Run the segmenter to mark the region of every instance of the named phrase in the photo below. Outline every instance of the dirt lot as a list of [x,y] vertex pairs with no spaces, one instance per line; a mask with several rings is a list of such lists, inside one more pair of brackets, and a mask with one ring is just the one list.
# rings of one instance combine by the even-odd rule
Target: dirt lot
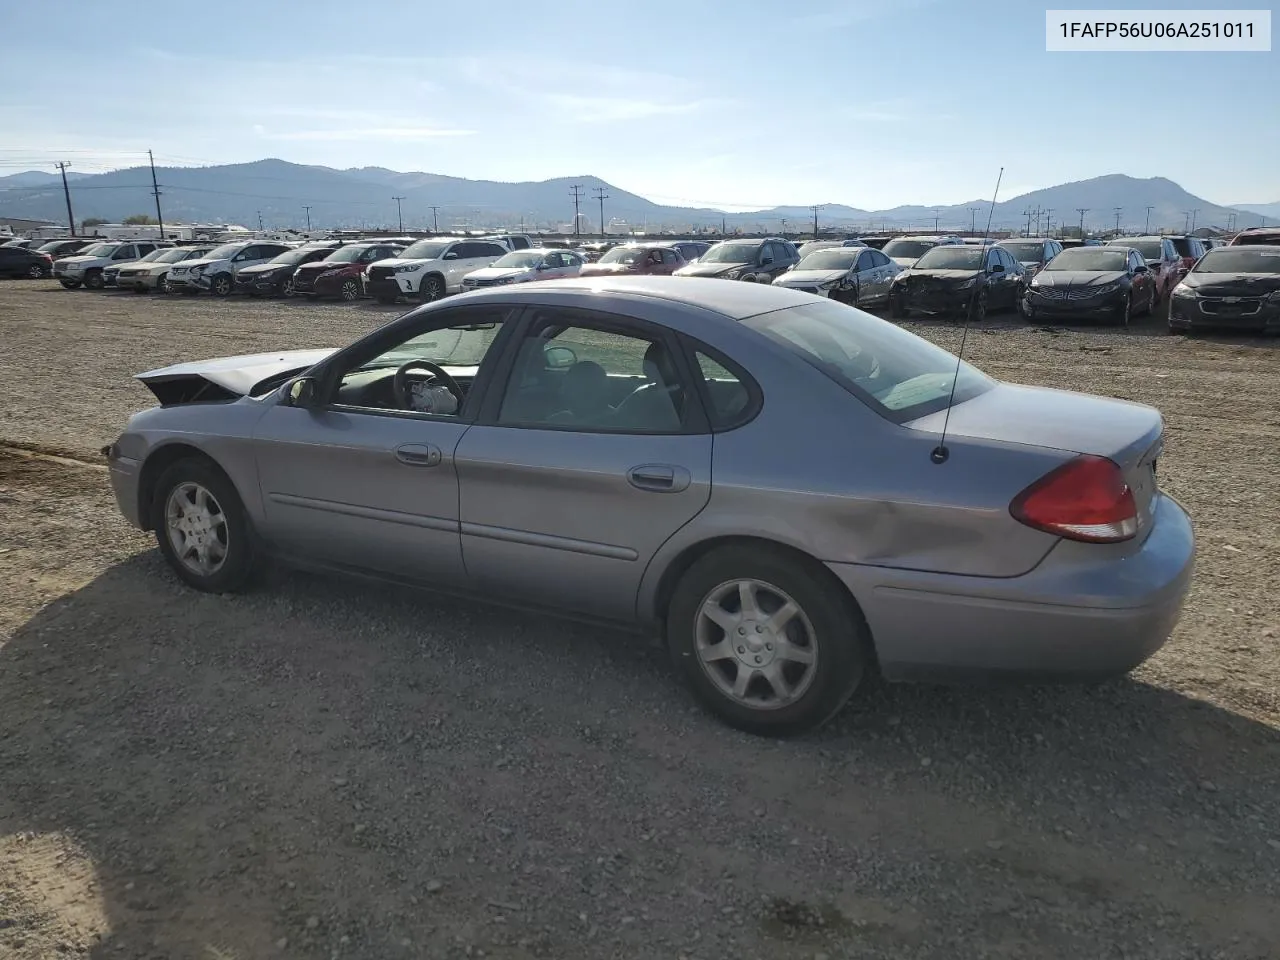
[[[66,291],[49,282],[0,283],[0,956],[118,958],[792,958],[1273,957],[1280,953],[1280,515],[1280,342],[1170,337],[1157,330],[1033,330],[999,317],[969,335],[968,356],[994,376],[1149,401],[1164,410],[1169,432],[1161,480],[1194,514],[1202,552],[1192,597],[1170,645],[1132,677],[1090,688],[879,689],[812,740],[778,744],[738,735],[698,712],[669,675],[662,651],[624,636],[400,592],[277,571],[263,588],[240,598],[207,597],[177,586],[147,539],[119,520],[95,453],[150,396],[129,375],[168,362],[286,347],[342,344],[392,315],[368,306],[227,302]],[[917,323],[912,328],[954,349],[956,329]]]

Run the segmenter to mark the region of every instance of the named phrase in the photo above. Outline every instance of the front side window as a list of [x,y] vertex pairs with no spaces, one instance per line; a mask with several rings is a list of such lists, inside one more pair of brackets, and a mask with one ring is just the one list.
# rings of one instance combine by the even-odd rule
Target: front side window
[[455,417],[459,415],[480,366],[488,356],[507,319],[509,307],[480,307],[450,311],[391,344],[380,344],[352,358],[339,377],[334,402],[339,406]]
[[680,433],[683,425],[688,392],[669,348],[664,341],[635,332],[622,332],[610,325],[593,326],[587,317],[574,316],[567,320],[550,315],[535,319],[520,345],[498,416],[498,423],[515,426],[559,428],[593,432]]

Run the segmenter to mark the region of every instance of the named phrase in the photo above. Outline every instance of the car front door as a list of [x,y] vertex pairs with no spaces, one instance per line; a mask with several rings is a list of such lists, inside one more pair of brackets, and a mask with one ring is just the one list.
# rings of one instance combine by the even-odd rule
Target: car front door
[[641,577],[658,548],[703,509],[710,495],[712,439],[702,423],[703,412],[677,343],[668,330],[634,317],[540,306],[530,309],[503,362],[502,389],[488,392],[480,421],[464,435],[456,453],[461,499],[462,554],[477,588],[508,599],[608,619],[632,619]]
[[[431,312],[406,325],[396,323],[375,332],[332,359],[332,373],[319,378],[315,405],[273,404],[258,422],[254,439],[264,520],[262,533],[281,551],[300,560],[435,584],[459,584],[466,579],[461,557],[455,448],[471,422],[494,349],[509,324],[512,308],[473,306]],[[408,395],[398,403],[392,380],[397,369],[411,360],[432,360],[460,381],[468,400],[455,412],[413,387],[426,377],[423,369],[405,377]]]

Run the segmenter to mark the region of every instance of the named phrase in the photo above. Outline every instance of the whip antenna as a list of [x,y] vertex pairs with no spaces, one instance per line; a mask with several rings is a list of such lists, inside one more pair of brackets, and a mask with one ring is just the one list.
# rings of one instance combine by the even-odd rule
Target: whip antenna
[[[972,311],[970,309],[966,311],[962,332],[962,336],[957,356],[957,362],[944,417],[944,421],[938,445],[931,451],[930,458],[934,464],[944,464],[949,457],[949,450],[946,445],[946,434],[961,366]],[[1003,167],[1001,167],[998,176],[982,241],[978,248],[985,253],[987,243],[1003,173]]]

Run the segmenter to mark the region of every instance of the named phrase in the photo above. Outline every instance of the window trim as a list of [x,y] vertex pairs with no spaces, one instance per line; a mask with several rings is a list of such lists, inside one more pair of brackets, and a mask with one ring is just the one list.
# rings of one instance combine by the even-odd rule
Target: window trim
[[[479,426],[588,435],[615,435],[639,437],[705,435],[712,432],[700,389],[690,387],[697,379],[689,367],[689,361],[676,332],[663,325],[632,316],[581,307],[563,307],[552,304],[530,304],[525,307],[504,347],[501,361],[492,370],[474,423]],[[681,429],[675,432],[655,431],[640,431],[629,428],[594,427],[586,429],[581,425],[525,422],[513,423],[499,421],[499,416],[522,344],[543,320],[538,314],[547,311],[555,311],[567,318],[567,326],[662,342],[671,355],[686,390],[686,408]]]
[[[727,356],[724,352],[690,335],[679,333],[677,337],[684,352],[686,365],[697,371],[697,392],[704,411],[710,433],[715,434],[725,433],[742,428],[755,420],[763,409],[764,401],[763,391],[758,382],[740,363]],[[711,414],[715,408],[697,357],[697,353],[702,353],[739,379],[748,392],[747,403],[737,417],[727,425],[716,427]]]
[[[350,362],[352,357],[364,357],[359,362],[364,363],[397,344],[430,331],[457,325],[456,316],[493,310],[493,306],[471,304],[432,310],[417,316],[412,312],[384,327],[376,330],[321,362],[315,374],[319,395],[328,398],[335,396],[342,375],[359,364]],[[416,411],[388,409],[341,404],[328,399],[318,405],[319,410],[426,421],[440,421],[452,423],[475,423],[479,412],[483,407],[488,389],[514,329],[522,318],[526,307],[513,304],[497,304],[509,312],[498,333],[478,367],[465,401],[456,414],[429,414]]]

